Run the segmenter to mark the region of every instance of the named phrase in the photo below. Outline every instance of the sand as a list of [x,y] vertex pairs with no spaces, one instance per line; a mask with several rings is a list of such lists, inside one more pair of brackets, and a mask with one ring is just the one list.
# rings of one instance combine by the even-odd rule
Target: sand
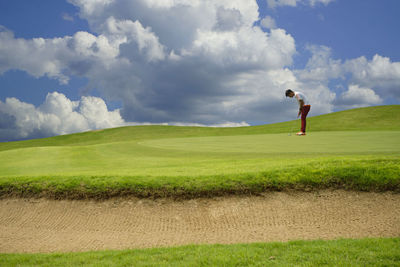
[[351,192],[339,190],[334,191],[326,190],[318,192],[270,192],[260,196],[237,196],[206,199],[181,200],[161,199],[156,200],[127,198],[102,201],[83,201],[36,199],[0,199],[0,253],[20,253],[86,251],[113,249],[125,249],[176,246],[191,244],[222,244],[321,239],[378,237],[400,237],[400,194],[386,193]]

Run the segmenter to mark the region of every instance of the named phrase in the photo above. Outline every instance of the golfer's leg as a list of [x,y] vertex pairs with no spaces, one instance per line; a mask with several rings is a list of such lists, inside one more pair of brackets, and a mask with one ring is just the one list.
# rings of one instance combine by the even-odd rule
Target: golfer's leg
[[302,122],[302,126],[301,130],[304,134],[306,131],[306,118],[310,109],[310,107],[308,106],[304,106],[302,110],[301,118]]
[[306,125],[306,116],[302,115],[305,113],[302,113],[301,118],[301,132],[305,133]]

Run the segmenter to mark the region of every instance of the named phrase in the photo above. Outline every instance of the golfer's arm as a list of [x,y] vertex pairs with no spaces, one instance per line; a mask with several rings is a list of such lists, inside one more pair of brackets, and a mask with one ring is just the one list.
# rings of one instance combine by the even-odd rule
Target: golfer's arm
[[299,101],[299,111],[301,112],[304,105],[304,102],[301,98]]

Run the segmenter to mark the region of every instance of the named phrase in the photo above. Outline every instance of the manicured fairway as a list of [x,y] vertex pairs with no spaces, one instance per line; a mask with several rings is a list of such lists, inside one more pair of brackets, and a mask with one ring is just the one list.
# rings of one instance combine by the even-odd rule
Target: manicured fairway
[[160,139],[139,142],[130,141],[84,146],[69,146],[39,147],[9,150],[0,152],[1,169],[0,173],[4,176],[33,176],[42,175],[46,176],[89,175],[128,175],[132,176],[143,175],[192,176],[194,172],[198,175],[214,175],[234,173],[251,173],[255,171],[265,171],[271,167],[294,164],[305,158],[309,160],[322,158],[337,159],[342,157],[371,156],[400,156],[400,143],[398,139],[400,131],[370,131],[368,132],[316,132],[304,137],[290,136],[286,134],[244,135],[234,136]]

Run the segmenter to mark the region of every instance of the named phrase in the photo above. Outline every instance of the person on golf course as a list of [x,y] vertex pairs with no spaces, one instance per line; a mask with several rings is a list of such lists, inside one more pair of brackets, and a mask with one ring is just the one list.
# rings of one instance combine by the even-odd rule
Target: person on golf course
[[303,93],[295,91],[290,90],[292,89],[287,89],[285,93],[286,97],[290,97],[291,98],[295,97],[299,104],[299,107],[298,118],[301,114],[301,131],[296,134],[299,136],[306,135],[306,118],[310,110],[311,106],[306,97]]

